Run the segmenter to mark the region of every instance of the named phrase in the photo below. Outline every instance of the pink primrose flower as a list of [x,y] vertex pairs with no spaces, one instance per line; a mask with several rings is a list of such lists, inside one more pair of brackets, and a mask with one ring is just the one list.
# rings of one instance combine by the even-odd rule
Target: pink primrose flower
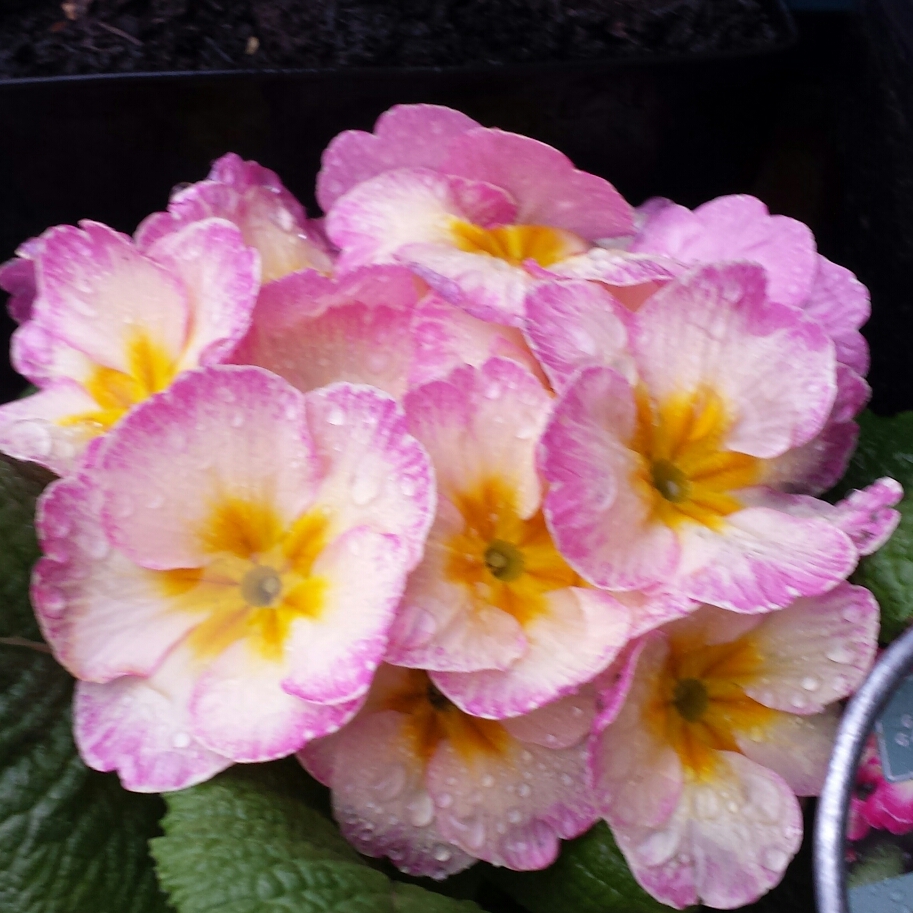
[[33,576],[32,599],[45,636],[61,663],[77,678],[74,735],[85,762],[98,770],[117,770],[126,788],[141,791],[175,790],[205,779],[230,763],[263,761],[293,753],[309,740],[336,730],[357,711],[386,648],[388,630],[408,573],[418,562],[433,511],[434,493],[428,455],[406,431],[403,414],[394,401],[373,388],[341,383],[304,395],[273,374],[256,367],[219,366],[185,373],[164,392],[136,407],[104,439],[80,473],[54,483],[41,498],[36,526],[44,554]]
[[886,830],[898,836],[913,831],[913,781],[908,780],[891,782],[885,778],[874,736],[866,744],[857,770],[856,783],[856,792],[851,799],[850,815],[847,830],[847,839],[859,840],[867,834],[870,828]]
[[135,236],[138,247],[144,251],[165,235],[194,222],[213,217],[223,218],[239,226],[245,243],[259,252],[262,266],[262,282],[266,284],[296,271],[311,269],[327,274],[333,270],[332,258],[318,225],[307,218],[303,207],[285,187],[275,173],[251,161],[243,161],[237,154],[229,153],[215,162],[206,180],[177,189],[172,195],[167,212],[150,215],[138,228]]
[[372,263],[400,262],[410,267],[446,299],[465,308],[473,315],[502,324],[518,325],[526,291],[536,282],[528,267],[548,267],[590,249],[598,239],[633,233],[631,210],[613,187],[601,178],[575,170],[570,161],[555,149],[526,137],[473,125],[451,112],[430,105],[394,109],[378,122],[376,134],[343,133],[327,151],[320,183],[322,205],[330,205],[326,222],[327,235],[340,250],[337,269],[344,271]]
[[[428,670],[432,682],[451,701],[466,713],[498,719],[526,713],[577,689],[609,665],[630,637],[635,602],[587,586],[556,549],[542,514],[542,488],[535,466],[535,448],[550,413],[551,397],[534,376],[513,361],[492,358],[480,368],[465,367],[409,393],[404,401],[410,431],[428,449],[438,481],[438,508],[422,561],[410,578],[391,633],[387,662]],[[656,600],[641,613],[665,611],[681,615],[681,605],[670,600]]]
[[791,490],[814,494],[830,489],[844,473],[859,432],[854,419],[869,398],[869,389],[863,378],[869,365],[866,342],[858,330],[869,316],[869,298],[865,287],[847,270],[818,255],[810,229],[794,219],[771,215],[761,201],[746,195],[720,197],[691,211],[668,200],[652,199],[637,212],[638,232],[631,241],[610,249],[594,248],[549,269],[564,278],[599,281],[624,306],[634,311],[670,279],[699,265],[739,261],[756,263],[765,270],[769,298],[776,303],[797,308],[820,325],[834,343],[838,369],[838,392],[832,413],[819,435],[801,448],[782,457],[781,474]]
[[616,680],[602,694],[603,709],[594,730],[592,762],[595,791],[603,814],[640,885],[662,902],[679,909],[699,902],[728,910],[750,903],[776,885],[801,841],[802,819],[797,796],[817,795],[823,783],[839,716],[835,703],[858,687],[875,657],[879,608],[868,591],[842,582],[825,595],[798,600],[783,610],[760,616],[745,616],[706,606],[633,644]]
[[310,772],[331,788],[334,812],[344,835],[362,854],[387,857],[404,872],[441,879],[468,866],[477,859],[518,870],[546,868],[557,857],[560,839],[577,836],[597,820],[587,785],[586,742],[596,707],[592,692],[569,696],[529,714],[498,722],[468,715],[451,703],[422,671],[382,665],[361,713],[338,733],[310,743],[298,756]]
[[206,219],[161,238],[142,253],[128,238],[96,222],[52,228],[30,247],[37,291],[26,320],[13,334],[12,361],[15,368],[40,388],[37,394],[0,407],[0,449],[16,458],[37,462],[60,474],[72,470],[91,441],[109,430],[134,406],[169,385],[182,371],[223,361],[246,332],[259,286],[258,255],[245,246],[237,227],[221,219]]
[[[611,590],[659,590],[743,612],[765,611],[789,604],[795,597],[820,594],[848,575],[865,549],[885,540],[898,520],[890,506],[900,498],[900,487],[887,479],[836,509],[807,496],[784,493],[775,460],[815,439],[833,410],[837,389],[833,344],[821,327],[792,306],[776,304],[766,297],[764,271],[748,263],[701,267],[668,284],[633,314],[594,307],[607,293],[593,285],[569,282],[540,294],[529,310],[529,339],[561,392],[542,442],[541,467],[549,486],[544,510],[558,547],[571,566],[592,584]],[[616,352],[611,368],[597,355],[589,367],[589,352]]]

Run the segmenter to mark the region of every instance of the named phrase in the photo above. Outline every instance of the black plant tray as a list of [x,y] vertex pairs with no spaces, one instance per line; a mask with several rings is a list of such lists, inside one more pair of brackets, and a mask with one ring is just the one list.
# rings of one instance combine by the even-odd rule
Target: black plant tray
[[[745,52],[565,63],[459,67],[157,73],[0,81],[0,121],[4,126],[0,160],[0,262],[11,256],[18,243],[52,225],[91,217],[128,232],[148,213],[163,208],[174,183],[204,178],[211,160],[230,150],[274,168],[314,214],[313,185],[322,150],[336,133],[349,128],[370,129],[379,114],[395,103],[422,102],[450,105],[489,125],[530,135],[560,148],[580,167],[608,178],[633,202],[663,194],[691,206],[722,193],[747,190],[752,182],[782,84],[787,49],[795,42],[795,27],[781,0],[764,0],[779,37],[771,45]],[[8,369],[0,378],[0,399],[10,397],[22,384]]]

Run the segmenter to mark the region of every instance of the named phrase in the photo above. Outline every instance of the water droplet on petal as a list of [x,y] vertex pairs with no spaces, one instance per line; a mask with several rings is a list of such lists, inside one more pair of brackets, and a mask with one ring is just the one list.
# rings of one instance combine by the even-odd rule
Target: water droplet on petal
[[820,684],[817,678],[810,676],[806,676],[801,683],[802,688],[810,692],[812,692],[818,689]]
[[365,506],[377,497],[380,492],[380,482],[373,468],[373,467],[357,473],[351,487],[351,496],[356,505],[361,506]]
[[720,811],[720,805],[719,800],[715,793],[709,789],[704,789],[696,793],[695,800],[695,809],[698,817],[707,820],[711,820],[717,817]]
[[486,788],[490,788],[494,785],[495,781],[493,777],[489,774],[485,774],[481,779],[481,785]]
[[187,733],[179,732],[174,734],[172,739],[172,743],[175,748],[180,749],[187,748],[191,742],[190,736]]
[[435,802],[438,807],[442,809],[449,808],[453,803],[453,797],[448,793],[443,793],[435,798]]
[[439,845],[434,848],[433,853],[434,858],[438,861],[444,863],[448,862],[452,857],[452,852],[448,848],[441,845]]
[[522,820],[523,816],[519,809],[513,808],[508,811],[506,816],[509,823],[514,824],[518,824]]
[[854,652],[845,644],[838,644],[826,649],[825,654],[826,658],[833,662],[841,664],[846,664],[852,661],[854,657]]
[[382,776],[374,785],[375,792],[382,801],[389,801],[400,795],[407,783],[407,772],[404,766],[400,764],[394,764],[385,768]]
[[772,871],[778,872],[785,868],[789,858],[787,853],[779,847],[769,847],[762,853],[762,863],[764,867]]
[[859,622],[862,616],[862,608],[856,605],[850,605],[845,608],[842,614],[843,619],[849,623],[855,623]]
[[435,813],[434,804],[430,796],[426,793],[422,793],[407,806],[407,814],[412,825],[419,828],[428,826],[433,821]]
[[337,406],[333,406],[330,410],[327,416],[328,423],[335,426],[341,426],[345,424],[346,418],[345,414],[341,408]]
[[231,427],[235,428],[239,428],[243,426],[245,422],[245,416],[240,412],[236,412],[231,415],[230,422]]
[[521,783],[517,789],[517,793],[521,798],[525,798],[531,795],[532,790],[528,783]]
[[570,774],[566,773],[562,773],[560,776],[560,780],[563,785],[569,787],[573,784],[574,781]]
[[794,708],[798,710],[804,709],[807,705],[807,701],[803,695],[796,693],[790,695],[789,703]]
[[8,451],[15,451],[27,458],[31,456],[40,457],[45,457],[50,454],[52,447],[52,439],[50,433],[43,425],[31,420],[23,420],[13,424],[7,429],[4,449]]
[[399,484],[400,490],[403,495],[407,497],[411,497],[415,495],[417,488],[416,481],[411,478],[403,478]]
[[485,844],[486,834],[484,823],[481,818],[475,818],[469,826],[465,839],[467,846],[474,851],[478,851]]
[[502,394],[502,388],[500,384],[496,382],[492,382],[486,386],[483,392],[485,397],[490,400],[496,400],[500,398]]

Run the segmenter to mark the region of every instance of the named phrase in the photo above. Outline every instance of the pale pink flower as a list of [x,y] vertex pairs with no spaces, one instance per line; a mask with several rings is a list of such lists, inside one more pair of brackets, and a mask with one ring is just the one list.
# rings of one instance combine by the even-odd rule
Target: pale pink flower
[[37,530],[44,554],[33,577],[32,600],[44,634],[59,660],[77,679],[74,734],[84,760],[97,770],[117,769],[126,788],[142,791],[173,790],[198,782],[231,763],[262,761],[291,754],[312,738],[334,731],[356,712],[386,648],[389,626],[409,571],[418,562],[433,509],[433,485],[427,455],[407,431],[397,403],[372,388],[340,383],[305,395],[261,368],[221,366],[186,373],[165,391],[134,409],[103,441],[80,473],[51,485],[39,504]]
[[38,295],[22,315],[26,319],[13,335],[11,359],[14,367],[39,388],[39,393],[0,407],[0,449],[16,458],[37,462],[60,474],[72,470],[91,441],[115,425],[133,406],[166,387],[185,370],[224,361],[247,330],[259,286],[258,256],[246,247],[237,228],[222,219],[206,219],[169,234],[141,253],[129,238],[95,222],[52,228],[29,246]]
[[[901,497],[899,485],[887,480],[835,508],[806,496],[783,493],[776,460],[815,439],[833,410],[837,389],[833,344],[821,327],[795,308],[768,301],[762,268],[745,263],[701,267],[664,286],[635,313],[597,309],[598,296],[609,296],[595,285],[573,282],[540,292],[527,317],[532,343],[561,394],[543,439],[542,468],[549,485],[544,510],[562,555],[589,582],[610,590],[661,590],[746,613],[785,606],[797,596],[819,594],[847,576],[861,555],[885,540],[898,520],[890,506]],[[597,353],[614,350],[612,368]]]
[[[499,719],[526,713],[578,688],[610,664],[632,633],[633,602],[587,586],[556,550],[542,514],[543,490],[535,466],[535,449],[550,412],[551,397],[536,378],[515,362],[494,358],[477,369],[465,367],[409,393],[404,401],[409,430],[428,449],[438,482],[438,507],[423,559],[410,578],[391,633],[387,662],[428,670],[434,685],[461,709],[471,714]],[[654,610],[682,614],[679,604],[663,604]]]
[[823,785],[838,720],[837,702],[858,687],[871,665],[877,644],[878,607],[868,590],[842,583],[823,596],[798,600],[785,609],[760,616],[745,616],[706,606],[637,642],[603,695],[603,709],[593,741],[593,775],[600,807],[638,882],[657,899],[679,909],[699,902],[729,910],[748,904],[777,884],[801,841],[802,819],[797,796],[817,795]]
[[368,264],[399,262],[409,266],[443,296],[476,316],[504,324],[519,324],[525,294],[535,281],[530,267],[548,267],[591,248],[598,239],[627,235],[634,231],[630,208],[611,185],[596,176],[575,170],[570,161],[555,149],[526,137],[473,125],[458,114],[428,105],[393,109],[378,122],[376,136],[352,132],[340,135],[327,152],[319,184],[322,205],[328,206],[326,234],[340,250],[337,269],[344,271]]
[[252,161],[245,161],[232,152],[215,161],[206,180],[179,188],[172,195],[167,212],[152,214],[140,224],[135,235],[137,245],[144,251],[165,235],[191,223],[212,217],[224,218],[238,226],[246,243],[259,253],[262,266],[262,282],[266,284],[296,271],[310,269],[329,274],[334,266],[328,247],[317,224],[307,218],[303,207],[285,187],[275,173]]
[[361,853],[387,857],[404,872],[441,879],[468,866],[477,859],[518,870],[545,868],[556,859],[560,839],[579,835],[594,823],[596,816],[587,783],[587,740],[595,710],[592,691],[569,696],[525,716],[499,721],[469,716],[447,699],[422,671],[382,665],[362,711],[338,733],[310,743],[298,756],[310,772],[331,788],[334,812],[343,834]]

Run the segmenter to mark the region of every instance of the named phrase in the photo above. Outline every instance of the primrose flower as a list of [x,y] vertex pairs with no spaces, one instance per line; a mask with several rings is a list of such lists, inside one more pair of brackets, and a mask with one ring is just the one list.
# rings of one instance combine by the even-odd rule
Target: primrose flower
[[361,852],[371,856],[386,856],[404,872],[441,879],[480,859],[517,870],[545,868],[558,856],[559,839],[577,836],[597,820],[587,786],[587,738],[596,708],[592,691],[569,696],[527,715],[497,722],[468,715],[451,703],[421,670],[381,666],[363,709],[342,731],[310,743],[298,756],[307,770],[331,788],[334,813],[346,838]]
[[33,576],[32,600],[42,628],[59,661],[76,677],[75,738],[85,761],[97,770],[117,769],[126,788],[142,791],[174,790],[198,782],[231,763],[262,761],[291,754],[312,738],[334,731],[357,711],[386,648],[388,629],[409,571],[417,563],[433,510],[433,489],[427,455],[407,432],[401,411],[392,399],[369,387],[341,383],[305,395],[261,368],[222,366],[188,372],[163,392],[134,409],[103,441],[80,473],[52,485],[41,499],[36,526],[44,553]]
[[743,616],[708,606],[639,640],[621,666],[619,679],[606,690],[593,741],[593,775],[600,808],[639,883],[661,902],[680,909],[699,902],[728,910],[751,902],[775,885],[801,842],[802,817],[796,796],[816,795],[823,784],[839,714],[835,703],[859,686],[875,656],[879,609],[868,590],[842,583],[823,596],[799,600],[782,610],[761,616]]
[[631,605],[608,593],[587,586],[559,553],[547,529],[541,507],[542,489],[535,465],[535,449],[550,412],[551,398],[537,379],[515,362],[492,358],[480,368],[465,367],[409,393],[404,402],[410,430],[428,449],[438,481],[438,508],[423,560],[411,576],[391,634],[387,662],[428,670],[433,684],[462,710],[478,716],[500,718],[524,714],[578,688],[610,664],[632,633]]
[[[831,412],[837,394],[833,344],[821,327],[796,309],[767,300],[762,268],[745,263],[701,267],[664,286],[623,321],[615,314],[592,316],[592,296],[605,293],[590,284],[562,283],[550,297],[564,299],[566,319],[535,325],[543,310],[531,307],[528,320],[534,347],[563,390],[543,438],[542,469],[549,486],[544,509],[560,552],[587,581],[610,590],[661,590],[742,612],[764,611],[789,604],[796,596],[820,594],[848,575],[862,550],[885,539],[898,519],[889,506],[900,497],[899,485],[888,481],[848,502],[835,514],[820,501],[772,488],[767,474],[776,459],[816,438]],[[556,361],[554,351],[582,350],[599,332],[618,353],[613,367]],[[543,342],[563,322],[564,343]]]
[[135,235],[138,248],[145,251],[163,236],[191,223],[212,217],[224,218],[238,226],[246,243],[260,254],[262,266],[262,282],[266,284],[299,270],[312,269],[328,275],[333,269],[332,259],[318,226],[307,218],[303,207],[285,187],[275,173],[252,161],[245,161],[230,152],[215,162],[206,180],[177,189],[172,195],[167,212],[150,215],[138,228]]
[[[536,281],[527,266],[549,267],[590,249],[599,239],[633,234],[632,211],[614,188],[601,178],[575,170],[571,162],[556,150],[530,138],[467,124],[430,105],[391,109],[378,123],[376,136],[354,132],[341,134],[327,152],[320,184],[322,204],[331,203],[326,220],[327,235],[341,251],[335,267],[342,272],[367,264],[400,262],[410,267],[446,299],[481,318],[516,326],[522,317],[524,296]],[[416,148],[403,154],[411,139]]]
[[37,462],[60,474],[72,470],[90,442],[110,429],[136,404],[166,388],[182,371],[223,361],[246,332],[259,286],[258,255],[246,247],[237,228],[224,220],[206,219],[164,237],[142,252],[126,237],[96,222],[52,228],[29,246],[38,297],[21,313],[26,319],[13,335],[12,364],[40,389],[37,394],[0,407],[0,450],[16,458]]

